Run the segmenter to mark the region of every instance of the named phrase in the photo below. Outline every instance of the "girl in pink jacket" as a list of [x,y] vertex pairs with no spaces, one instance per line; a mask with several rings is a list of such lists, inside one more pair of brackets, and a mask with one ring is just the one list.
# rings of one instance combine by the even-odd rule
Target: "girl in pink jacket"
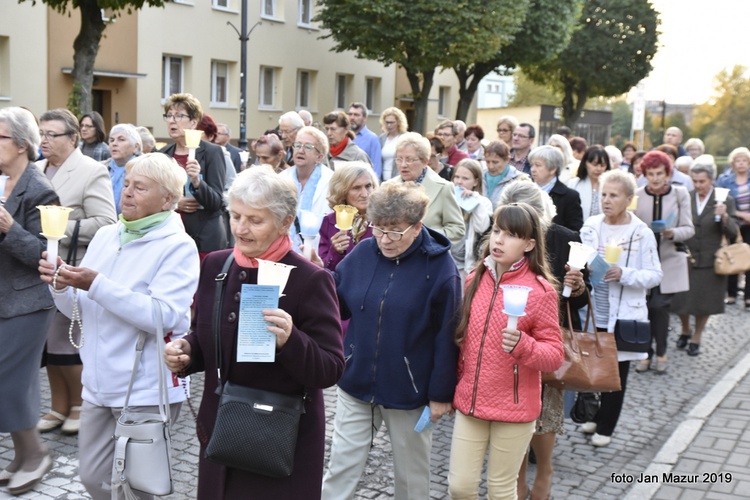
[[[461,318],[456,337],[461,350],[458,367],[458,381],[453,404],[457,411],[452,439],[449,478],[449,490],[452,499],[476,499],[486,450],[490,449],[487,470],[488,499],[515,498],[518,471],[535,428],[535,422],[541,412],[541,371],[555,371],[561,366],[564,356],[558,317],[558,297],[545,255],[544,228],[535,210],[525,203],[516,203],[498,207],[484,259],[467,279]],[[508,317],[503,311],[503,285],[511,284],[531,287],[524,316],[519,317],[516,329],[508,329]]]

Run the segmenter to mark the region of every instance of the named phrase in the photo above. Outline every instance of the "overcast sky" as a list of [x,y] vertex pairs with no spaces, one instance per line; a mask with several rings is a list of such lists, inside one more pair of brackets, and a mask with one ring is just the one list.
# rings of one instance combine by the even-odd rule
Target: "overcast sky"
[[669,103],[679,104],[702,103],[711,98],[713,87],[713,78],[721,69],[740,64],[750,68],[750,53],[748,39],[750,28],[750,0],[651,0],[655,8],[661,15],[660,36],[659,41],[661,46],[653,61],[654,68],[649,76],[644,80],[646,100],[665,100]]

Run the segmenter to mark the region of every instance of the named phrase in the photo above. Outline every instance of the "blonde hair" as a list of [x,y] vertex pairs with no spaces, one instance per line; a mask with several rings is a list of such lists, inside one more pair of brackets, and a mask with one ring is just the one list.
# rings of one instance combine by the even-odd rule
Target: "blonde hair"
[[337,205],[346,203],[346,199],[349,191],[358,178],[364,175],[369,176],[374,188],[378,186],[376,177],[370,165],[362,161],[352,161],[348,162],[337,162],[335,171],[329,182],[329,195],[327,198],[329,205],[332,208]]
[[132,160],[125,165],[126,173],[131,173],[134,175],[141,175],[154,181],[161,186],[164,192],[172,198],[169,210],[175,210],[178,202],[182,196],[184,187],[187,181],[187,175],[184,169],[180,167],[176,161],[171,157],[161,153],[147,153]]
[[381,128],[386,133],[385,118],[389,116],[393,116],[396,118],[398,127],[398,133],[402,134],[406,132],[408,128],[408,122],[406,117],[402,110],[396,107],[389,107],[382,111],[380,119]]
[[396,144],[396,152],[407,146],[411,146],[415,149],[420,160],[426,163],[430,159],[431,153],[431,146],[429,140],[418,133],[414,132],[408,132],[401,135]]

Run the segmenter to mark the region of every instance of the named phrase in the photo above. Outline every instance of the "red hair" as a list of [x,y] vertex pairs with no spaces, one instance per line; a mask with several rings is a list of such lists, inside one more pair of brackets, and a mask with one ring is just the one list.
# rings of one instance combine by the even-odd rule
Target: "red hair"
[[640,168],[644,175],[645,175],[648,170],[657,168],[663,165],[665,167],[665,171],[668,176],[672,174],[672,161],[666,153],[656,150],[652,150],[645,154],[640,164]]
[[208,114],[203,114],[202,118],[196,127],[197,130],[202,130],[211,143],[215,141],[218,131],[218,127],[214,119]]

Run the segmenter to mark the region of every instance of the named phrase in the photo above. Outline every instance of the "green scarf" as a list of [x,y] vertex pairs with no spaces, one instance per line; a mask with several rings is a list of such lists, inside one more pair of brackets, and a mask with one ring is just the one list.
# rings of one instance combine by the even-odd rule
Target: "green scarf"
[[171,215],[172,211],[162,211],[134,221],[127,221],[120,213],[119,220],[123,223],[123,228],[120,234],[120,241],[121,247],[132,241],[139,239],[156,227],[160,225]]

